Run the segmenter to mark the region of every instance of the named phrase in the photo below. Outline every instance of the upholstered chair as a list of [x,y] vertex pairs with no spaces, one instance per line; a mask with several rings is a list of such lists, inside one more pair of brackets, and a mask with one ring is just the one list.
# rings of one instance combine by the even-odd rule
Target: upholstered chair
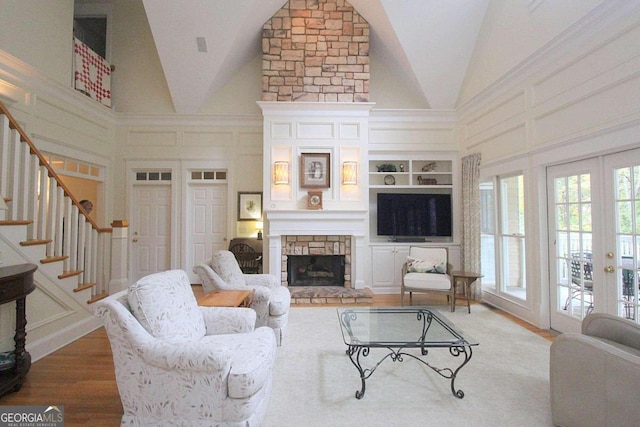
[[640,418],[640,406],[637,401],[640,390],[640,325],[630,320],[604,313],[591,313],[582,320],[581,333],[564,333],[555,338],[550,350],[550,396],[553,425],[568,427],[612,426],[621,427],[639,426]]
[[267,326],[273,329],[278,345],[282,345],[285,329],[287,324],[291,298],[289,289],[281,284],[275,276],[268,274],[244,274],[239,266],[235,256],[229,251],[223,250],[216,253],[208,260],[201,264],[195,266],[193,270],[201,279],[204,292],[208,293],[215,290],[256,290],[251,307],[257,312],[256,327]]
[[198,307],[186,271],[174,270],[145,276],[129,288],[96,303],[95,314],[102,318],[112,348],[117,384],[124,411],[121,424],[136,426],[257,426],[262,424],[266,412],[271,391],[272,373],[277,348],[272,331],[267,327],[254,329],[255,312],[248,308]]
[[450,273],[452,267],[448,262],[448,252],[447,248],[430,247],[422,247],[412,246],[409,250],[409,254],[402,268],[401,297],[401,303],[404,307],[404,298],[405,292],[409,293],[410,304],[412,304],[412,292],[435,293],[443,293],[447,295],[447,299],[453,312],[454,297],[452,293],[455,291]]

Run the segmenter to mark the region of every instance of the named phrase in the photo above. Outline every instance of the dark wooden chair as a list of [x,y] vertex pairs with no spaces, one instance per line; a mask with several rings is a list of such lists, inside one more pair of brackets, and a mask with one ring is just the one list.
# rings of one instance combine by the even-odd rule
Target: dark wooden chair
[[262,256],[255,251],[251,246],[243,243],[238,243],[229,247],[229,251],[233,253],[242,272],[246,274],[259,274],[262,260]]

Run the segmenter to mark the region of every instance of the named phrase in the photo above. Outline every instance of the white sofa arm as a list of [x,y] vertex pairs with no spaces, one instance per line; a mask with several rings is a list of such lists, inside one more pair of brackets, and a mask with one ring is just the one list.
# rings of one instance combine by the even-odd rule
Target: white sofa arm
[[273,275],[269,274],[244,274],[243,276],[245,280],[246,285],[251,287],[260,286],[264,286],[268,288],[272,288],[281,286],[281,284],[277,277]]
[[614,426],[635,426],[640,418],[640,406],[635,402],[640,391],[640,351],[608,340],[581,334],[564,334],[557,337],[551,347],[550,356],[550,385],[553,420],[555,425],[581,427],[610,425]]
[[105,328],[119,327],[124,333],[118,339],[129,342],[132,348],[149,364],[167,370],[180,369],[185,370],[212,371],[229,371],[231,351],[224,346],[218,346],[214,348],[197,343],[188,343],[172,344],[158,339],[149,334],[128,310],[121,303],[114,301],[110,301],[96,309],[96,315],[104,318],[110,317],[110,321],[105,323]]
[[250,332],[254,330],[256,318],[256,314],[254,310],[247,308],[217,307],[200,307],[206,328],[206,335],[213,335]]
[[221,346],[204,345],[200,342],[192,343],[170,344],[160,340],[153,339],[154,342],[148,343],[140,347],[135,347],[145,361],[149,364],[170,371],[228,372],[231,367],[231,359],[232,353],[229,348]]
[[640,350],[640,326],[632,321],[608,314],[602,313],[592,313],[583,319],[582,328],[582,333],[585,335],[596,337],[608,340],[630,347]]

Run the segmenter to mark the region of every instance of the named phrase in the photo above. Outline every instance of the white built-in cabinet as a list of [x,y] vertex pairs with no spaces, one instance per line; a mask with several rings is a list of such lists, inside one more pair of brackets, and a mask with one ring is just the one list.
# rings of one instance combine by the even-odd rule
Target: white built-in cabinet
[[409,252],[409,246],[399,245],[401,246],[377,245],[371,246],[372,262],[371,261],[374,293],[376,291],[392,290],[400,286],[402,277],[401,272],[402,266]]
[[457,167],[458,163],[457,154],[449,152],[421,153],[399,153],[370,154],[368,164],[370,207],[370,226],[371,282],[372,290],[376,293],[395,293],[400,291],[402,266],[408,255],[410,246],[429,246],[448,247],[449,262],[455,270],[461,267],[460,245],[455,231],[460,229],[454,224],[454,238],[442,241],[418,242],[389,242],[386,238],[376,236],[376,208],[377,192],[426,192],[452,194],[454,223],[460,216],[458,212],[460,203],[455,200],[459,196]]

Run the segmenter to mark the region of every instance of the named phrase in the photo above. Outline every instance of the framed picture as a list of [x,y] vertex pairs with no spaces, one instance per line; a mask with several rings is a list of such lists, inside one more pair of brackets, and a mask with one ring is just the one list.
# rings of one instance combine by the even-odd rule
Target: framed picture
[[238,192],[238,221],[252,221],[259,220],[262,216],[262,204],[263,192]]
[[301,187],[304,188],[330,188],[330,153],[301,153],[300,179]]

